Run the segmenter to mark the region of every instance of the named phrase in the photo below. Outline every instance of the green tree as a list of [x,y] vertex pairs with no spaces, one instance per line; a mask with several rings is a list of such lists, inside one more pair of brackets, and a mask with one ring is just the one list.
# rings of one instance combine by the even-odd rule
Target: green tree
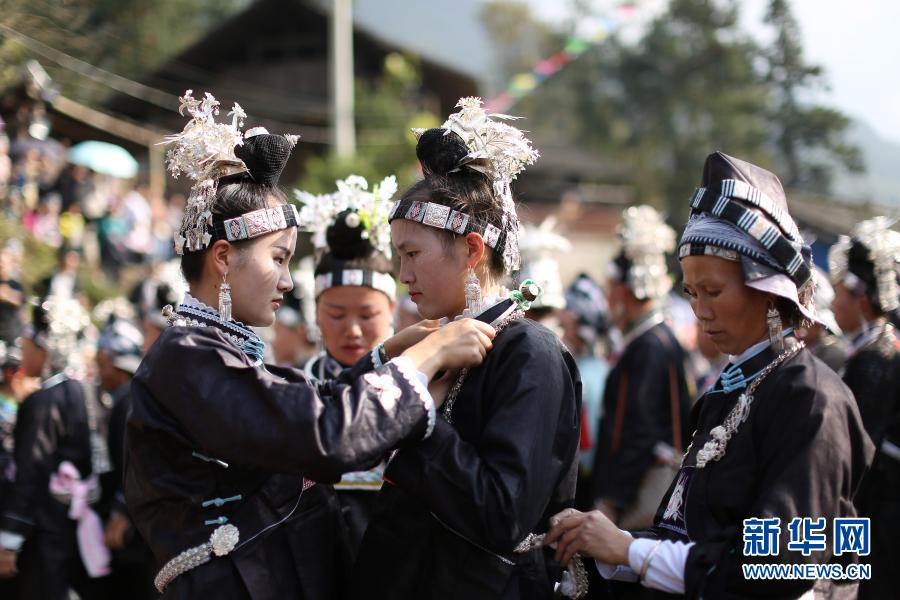
[[73,97],[88,102],[102,100],[111,90],[70,68],[62,67],[54,58],[56,51],[125,77],[134,78],[151,70],[164,60],[196,40],[213,26],[247,5],[248,0],[91,0],[0,0],[0,87],[17,77],[15,67],[25,58],[39,59],[62,91]]
[[559,50],[563,37],[550,26],[536,18],[528,4],[509,0],[488,0],[483,5],[480,15],[481,20],[495,44],[495,52],[502,76],[507,79],[519,73],[530,71],[534,63]]
[[711,0],[673,0],[667,12],[654,21],[640,43],[635,46],[620,46],[613,75],[621,82],[620,92],[613,100],[626,128],[623,150],[636,169],[636,179],[640,200],[668,209],[672,219],[683,220],[690,192],[698,184],[700,167],[709,151],[718,149],[766,164],[766,114],[767,91],[754,68],[757,46],[739,29],[737,3]]
[[835,166],[842,166],[853,172],[865,170],[860,149],[846,141],[844,137],[850,122],[847,116],[830,107],[802,102],[801,97],[808,91],[825,87],[823,70],[820,66],[806,63],[803,53],[800,29],[786,0],[771,0],[764,21],[772,27],[775,35],[773,43],[763,53],[767,63],[766,81],[771,85],[772,101],[770,109],[774,150],[779,173],[785,185],[826,193],[830,187]]

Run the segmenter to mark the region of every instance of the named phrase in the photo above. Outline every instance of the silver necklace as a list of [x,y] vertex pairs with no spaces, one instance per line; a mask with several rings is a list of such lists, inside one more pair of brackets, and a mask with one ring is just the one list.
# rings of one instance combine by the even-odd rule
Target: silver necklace
[[[799,342],[783,352],[767,365],[740,396],[736,404],[725,418],[722,424],[713,428],[709,433],[710,438],[698,452],[696,465],[698,469],[704,468],[708,463],[718,461],[724,456],[728,442],[736,433],[740,424],[744,422],[749,415],[750,408],[754,400],[754,393],[763,380],[783,362],[800,352],[805,346],[805,342]],[[681,465],[683,468],[693,446],[693,438],[682,459]]]
[[[469,371],[469,368],[462,368],[449,391],[446,399],[441,409],[443,415],[448,423],[452,423],[452,410],[457,397]],[[511,314],[499,321],[494,326],[497,336],[513,321],[524,317],[524,312],[520,310],[514,310]]]

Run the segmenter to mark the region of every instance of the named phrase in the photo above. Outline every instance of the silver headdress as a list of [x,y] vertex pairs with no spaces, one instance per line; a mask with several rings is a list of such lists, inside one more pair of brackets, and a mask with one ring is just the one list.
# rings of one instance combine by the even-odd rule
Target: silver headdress
[[295,199],[301,204],[298,227],[302,230],[311,232],[314,249],[318,252],[328,249],[326,232],[339,214],[349,209],[354,211],[346,216],[348,227],[362,227],[361,238],[369,240],[373,247],[390,259],[391,255],[391,242],[388,218],[391,208],[391,201],[398,188],[397,180],[393,175],[386,177],[369,192],[367,180],[361,176],[351,175],[344,179],[336,182],[337,191],[330,194],[316,195],[300,190],[294,190]]
[[557,220],[554,216],[549,216],[537,227],[525,225],[519,246],[522,257],[522,263],[519,275],[520,280],[531,279],[539,284],[543,292],[539,298],[531,304],[531,308],[556,308],[561,309],[566,307],[565,292],[559,270],[558,254],[571,252],[571,242],[555,231]]
[[829,251],[829,273],[833,282],[842,282],[853,290],[859,286],[860,280],[853,270],[850,260],[850,252],[854,244],[861,244],[868,252],[868,261],[872,263],[876,288],[872,297],[877,299],[880,309],[885,312],[890,312],[900,307],[900,291],[897,280],[900,263],[900,232],[890,229],[895,222],[882,215],[855,225],[850,237],[842,235]]
[[216,194],[218,178],[247,171],[246,164],[235,155],[234,148],[244,142],[241,130],[246,113],[236,102],[228,114],[232,118],[231,123],[217,123],[214,118],[219,114],[219,102],[208,92],[202,100],[194,98],[190,89],[180,99],[179,115],[187,113],[192,117],[181,133],[166,137],[162,143],[174,145],[167,153],[167,167],[174,178],[184,174],[194,181],[185,209],[181,226],[174,236],[176,254],[183,254],[187,245],[187,251],[198,251],[207,247],[212,239],[212,204]]
[[297,190],[294,195],[302,205],[299,211],[298,227],[313,233],[312,243],[316,252],[315,283],[315,297],[329,288],[343,285],[368,286],[383,292],[392,300],[396,295],[396,283],[390,271],[391,243],[389,220],[391,200],[398,188],[394,175],[386,177],[370,191],[367,179],[352,174],[344,180],[336,181],[337,191],[327,195],[316,195]]
[[48,357],[45,369],[49,373],[63,371],[74,372],[80,374],[83,367],[82,337],[86,329],[91,326],[90,316],[78,300],[69,298],[50,296],[40,306],[41,311],[36,311],[35,319],[43,319],[44,323],[35,323],[34,328],[39,331],[34,337],[36,343],[46,350]]
[[[518,270],[520,262],[518,242],[521,226],[516,211],[511,190],[511,183],[526,166],[533,163],[540,155],[522,131],[504,122],[520,118],[503,114],[489,114],[482,107],[483,101],[476,97],[463,97],[455,106],[461,110],[450,115],[442,126],[445,136],[454,133],[462,140],[468,152],[447,172],[451,173],[466,167],[483,173],[491,179],[495,194],[501,201],[503,213],[503,231],[507,238],[503,246],[504,265],[508,271]],[[459,232],[459,222],[464,230],[467,222],[475,222],[466,215],[450,215],[448,211],[431,211],[444,216],[444,225],[438,225],[426,219],[425,224]],[[418,140],[426,130],[413,128],[414,134]],[[490,247],[500,242],[498,230]],[[488,236],[493,235],[490,229],[482,228],[487,230],[480,232]],[[397,216],[396,206],[392,214]]]
[[627,273],[622,273],[622,280],[627,282],[638,299],[659,299],[670,291],[672,282],[668,274],[665,254],[675,249],[675,231],[667,225],[659,212],[646,204],[629,208],[622,212],[622,224],[616,229],[622,245],[622,252],[631,264]]

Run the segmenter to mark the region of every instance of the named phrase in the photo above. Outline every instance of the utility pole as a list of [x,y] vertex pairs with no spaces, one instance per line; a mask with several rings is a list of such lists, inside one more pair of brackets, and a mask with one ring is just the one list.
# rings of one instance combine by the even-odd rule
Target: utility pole
[[329,63],[331,91],[332,131],[333,148],[338,157],[348,157],[354,155],[356,150],[354,114],[354,73],[352,0],[332,0],[332,9]]

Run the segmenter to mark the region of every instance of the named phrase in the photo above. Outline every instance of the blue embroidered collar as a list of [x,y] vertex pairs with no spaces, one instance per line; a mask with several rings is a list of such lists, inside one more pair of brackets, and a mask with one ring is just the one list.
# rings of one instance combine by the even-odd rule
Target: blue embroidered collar
[[[720,393],[729,394],[737,390],[745,388],[760,375],[770,361],[767,356],[765,361],[755,360],[761,357],[771,346],[771,342],[767,339],[752,346],[736,357],[731,357],[732,361],[724,369],[715,383],[705,392],[709,394]],[[793,333],[793,328],[787,328],[782,333],[783,338]],[[745,370],[751,374],[744,374]]]
[[186,325],[204,327],[208,326],[217,328],[225,334],[227,338],[237,345],[244,353],[258,364],[264,362],[265,344],[253,330],[239,321],[234,320],[224,321],[216,310],[187,293],[186,292],[184,299],[175,312],[184,319]]

